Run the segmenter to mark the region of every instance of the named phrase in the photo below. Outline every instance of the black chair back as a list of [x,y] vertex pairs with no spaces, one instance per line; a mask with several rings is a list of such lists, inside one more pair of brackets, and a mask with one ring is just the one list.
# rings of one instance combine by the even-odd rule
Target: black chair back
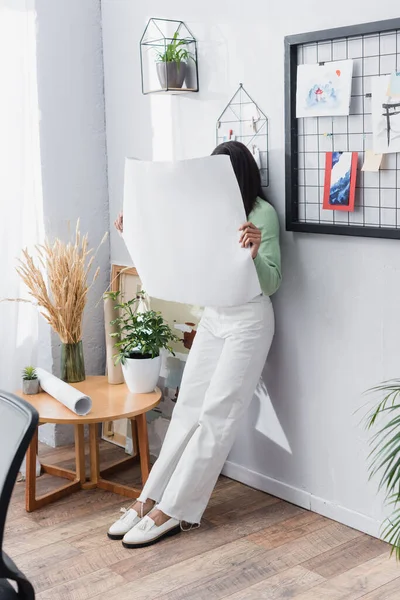
[[[21,464],[38,424],[39,416],[36,410],[29,404],[15,395],[0,391],[0,600],[18,598],[25,600],[34,600],[35,596],[32,585],[18,569],[10,558],[3,552],[3,541],[6,518],[13,490]],[[18,587],[18,593],[13,590],[6,580],[15,581]]]

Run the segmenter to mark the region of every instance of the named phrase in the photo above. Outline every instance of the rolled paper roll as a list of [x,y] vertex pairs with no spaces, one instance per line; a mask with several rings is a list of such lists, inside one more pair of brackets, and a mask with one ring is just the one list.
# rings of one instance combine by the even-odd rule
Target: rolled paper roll
[[115,339],[109,335],[118,331],[117,327],[109,324],[119,316],[115,308],[119,301],[106,297],[104,301],[105,331],[106,341],[106,353],[107,375],[109,384],[120,384],[124,382],[124,379],[120,363],[116,366],[114,362],[114,355],[117,352],[114,346]]
[[90,411],[92,407],[92,402],[91,398],[40,367],[36,371],[42,390],[46,392],[76,414],[82,416],[87,415]]

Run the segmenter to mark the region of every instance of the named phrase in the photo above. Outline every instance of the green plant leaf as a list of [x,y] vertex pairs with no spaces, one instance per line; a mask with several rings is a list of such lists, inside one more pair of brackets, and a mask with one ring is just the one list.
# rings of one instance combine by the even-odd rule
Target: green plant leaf
[[189,52],[185,46],[189,42],[184,39],[179,39],[179,33],[180,32],[176,31],[173,36],[169,43],[165,45],[164,51],[156,50],[157,58],[158,62],[176,62],[179,68],[181,62],[185,60],[193,60],[195,63],[195,59],[191,52]]
[[120,297],[121,293],[120,291],[108,291],[103,294],[103,299],[110,299],[114,301],[115,301]]
[[135,304],[144,292],[141,292],[137,297],[127,302],[118,305],[119,315],[112,323],[119,330],[111,335],[116,340],[114,345],[118,353],[115,358],[116,362],[120,362],[124,364],[125,360],[134,354],[148,355],[154,358],[159,356],[161,348],[169,350],[171,342],[179,340],[164,319],[161,313],[150,310],[143,313],[139,313],[135,312]]
[[28,366],[24,368],[22,372],[22,378],[25,380],[34,380],[38,379],[38,378],[35,367],[31,366]]
[[382,536],[392,547],[392,551],[396,556],[397,560],[400,560],[400,507],[396,507],[400,502],[400,404],[396,403],[400,395],[400,380],[391,380],[374,387],[369,392],[384,394],[373,410],[369,412],[366,418],[366,428],[369,430],[377,426],[377,430],[371,439],[372,449],[368,457],[370,478],[380,474],[380,479],[378,489],[384,489],[386,493],[386,504],[394,507],[393,514],[384,523],[382,527]]

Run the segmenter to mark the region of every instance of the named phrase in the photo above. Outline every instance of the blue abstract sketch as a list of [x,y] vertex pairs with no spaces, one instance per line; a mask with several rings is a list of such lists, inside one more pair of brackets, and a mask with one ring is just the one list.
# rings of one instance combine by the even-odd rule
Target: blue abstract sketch
[[339,161],[340,157],[342,153],[340,152],[333,152],[332,155],[332,169]]
[[316,84],[309,90],[306,101],[308,108],[315,107],[319,105],[326,105],[327,107],[331,107],[336,105],[338,101],[336,89],[335,88],[330,81],[323,85]]
[[[338,205],[345,206],[349,205],[350,193],[351,171],[351,167],[339,180],[330,186],[329,205]],[[342,154],[341,152],[332,152],[332,169],[339,161]]]

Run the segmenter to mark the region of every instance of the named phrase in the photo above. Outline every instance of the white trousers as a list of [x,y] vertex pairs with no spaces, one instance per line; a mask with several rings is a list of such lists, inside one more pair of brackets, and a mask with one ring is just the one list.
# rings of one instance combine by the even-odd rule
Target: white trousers
[[274,333],[274,318],[272,304],[268,297],[261,295],[245,305],[220,309],[206,308],[204,312],[187,361],[177,402],[159,457],[155,463],[139,498],[142,503],[149,498],[158,503],[158,508],[171,517],[191,523],[199,523],[232,445],[243,414],[249,405],[265,364]]

